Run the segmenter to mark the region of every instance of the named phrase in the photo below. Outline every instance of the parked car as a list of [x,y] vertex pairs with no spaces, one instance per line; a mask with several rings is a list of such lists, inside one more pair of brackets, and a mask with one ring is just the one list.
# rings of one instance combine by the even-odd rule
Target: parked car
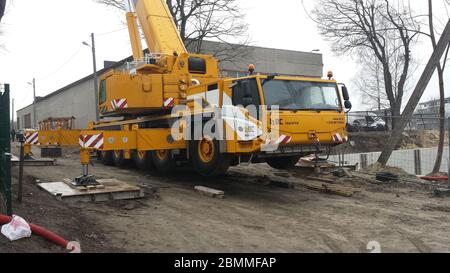
[[386,122],[382,118],[378,116],[373,112],[366,112],[361,114],[356,113],[352,113],[348,114],[347,121],[347,129],[349,132],[372,131],[386,131]]

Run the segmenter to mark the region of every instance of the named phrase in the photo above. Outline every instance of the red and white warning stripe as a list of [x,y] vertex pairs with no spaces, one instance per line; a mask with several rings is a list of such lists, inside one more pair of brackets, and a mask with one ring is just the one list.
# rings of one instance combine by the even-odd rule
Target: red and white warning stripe
[[266,144],[277,145],[283,144],[287,144],[291,142],[292,141],[292,137],[291,136],[281,135],[276,141],[269,139],[266,142]]
[[24,134],[25,138],[25,143],[32,144],[38,144],[38,132],[29,132]]
[[104,142],[104,138],[102,132],[101,134],[89,135],[80,135],[79,140],[79,144],[82,148],[86,148],[103,149]]
[[111,100],[111,105],[113,110],[119,109],[123,109],[128,108],[127,99],[125,98],[121,98],[123,99],[115,99]]
[[292,141],[292,137],[291,136],[281,135],[278,139],[276,143],[279,144],[287,144],[291,142]]
[[339,133],[334,134],[332,135],[333,139],[333,141],[338,142],[343,142],[344,139],[342,137]]
[[169,98],[165,100],[164,103],[164,107],[173,107],[175,102],[174,98]]

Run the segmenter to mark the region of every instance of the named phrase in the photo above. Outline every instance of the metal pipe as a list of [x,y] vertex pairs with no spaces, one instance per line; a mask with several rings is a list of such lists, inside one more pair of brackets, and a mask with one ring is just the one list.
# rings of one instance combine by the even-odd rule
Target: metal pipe
[[19,168],[19,172],[18,191],[17,200],[18,202],[22,202],[23,182],[23,176],[24,158],[24,139],[22,134],[20,137],[20,151]]
[[98,106],[99,100],[98,83],[98,79],[96,63],[96,59],[95,40],[94,33],[91,33],[91,44],[93,60],[93,67],[94,73],[93,71],[94,82],[95,102],[96,117],[96,121],[99,121],[99,111]]
[[448,125],[447,123],[448,131],[448,136],[449,140],[448,145],[449,156],[448,161],[448,175],[447,173],[448,179],[448,188],[450,188],[450,116],[448,119]]
[[32,82],[33,90],[33,128],[35,129],[37,128],[37,124],[36,109],[36,86],[35,79],[34,77]]

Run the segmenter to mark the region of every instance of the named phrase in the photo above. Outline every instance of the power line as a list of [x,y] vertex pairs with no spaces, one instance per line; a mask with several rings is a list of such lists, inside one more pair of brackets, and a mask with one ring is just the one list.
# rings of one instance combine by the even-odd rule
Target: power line
[[[81,50],[83,46],[84,45],[80,45],[80,47],[76,50],[74,54],[73,54],[62,64],[55,70],[52,72],[42,77],[37,78],[37,80],[42,81],[43,81],[49,78],[60,71],[76,57]],[[114,33],[127,29],[127,27],[125,27],[111,31],[96,34],[96,37],[108,35]]]
[[47,79],[53,75],[57,73],[69,63],[73,60],[73,59],[81,50],[83,46],[84,45],[80,45],[80,46],[73,55],[69,56],[71,57],[61,65],[54,71],[47,75],[43,77],[37,78],[40,81],[42,81]]
[[110,34],[121,31],[127,29],[127,27],[123,27],[123,28],[107,32],[95,34],[96,37],[101,36],[102,36]]
[[[47,79],[57,73],[69,63],[73,60],[73,59],[81,50],[83,46],[84,45],[80,45],[80,46],[73,55],[69,56],[71,57],[61,65],[54,71],[50,73],[45,76],[38,78],[37,79],[37,80],[42,81]],[[111,31],[96,34],[96,37],[108,35],[114,33],[127,29],[127,27],[125,27]]]

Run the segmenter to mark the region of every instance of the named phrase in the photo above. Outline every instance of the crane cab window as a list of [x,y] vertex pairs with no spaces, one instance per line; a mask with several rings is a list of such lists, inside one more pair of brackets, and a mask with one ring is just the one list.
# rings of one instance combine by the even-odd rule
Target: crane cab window
[[259,113],[259,107],[261,104],[261,98],[260,98],[258,85],[256,79],[252,78],[251,79],[247,79],[235,81],[232,88],[232,101],[233,105],[238,106],[242,106],[248,109],[253,117],[257,118]]
[[106,102],[106,82],[105,80],[101,80],[100,82],[99,95],[99,104],[102,104]]
[[206,74],[206,63],[205,59],[196,57],[190,57],[188,60],[188,69],[190,73],[197,74]]

